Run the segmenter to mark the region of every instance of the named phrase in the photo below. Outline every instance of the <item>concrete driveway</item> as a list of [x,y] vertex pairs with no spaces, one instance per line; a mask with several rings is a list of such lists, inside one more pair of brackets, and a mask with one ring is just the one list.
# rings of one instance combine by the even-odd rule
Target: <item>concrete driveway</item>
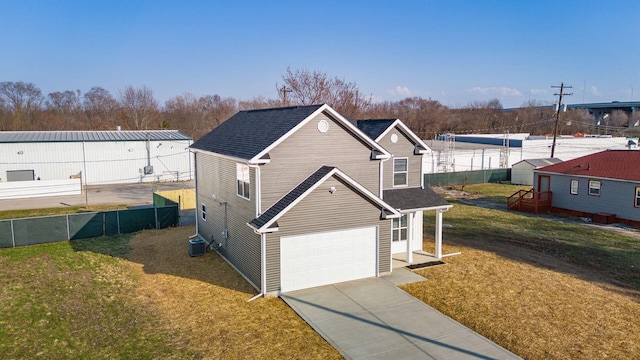
[[[386,281],[384,277],[366,279],[292,292],[281,295],[282,299],[347,359],[519,359],[519,357],[449,318],[398,288],[392,279]],[[405,269],[394,269],[395,277],[409,271]]]

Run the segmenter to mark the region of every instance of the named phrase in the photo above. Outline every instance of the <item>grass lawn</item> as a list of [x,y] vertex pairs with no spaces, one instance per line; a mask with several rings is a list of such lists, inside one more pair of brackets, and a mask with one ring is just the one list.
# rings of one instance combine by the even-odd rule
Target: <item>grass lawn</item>
[[[428,281],[404,285],[403,289],[456,320],[521,356],[528,359],[584,359],[605,358],[626,359],[640,357],[640,239],[612,232],[509,212],[456,204],[444,217],[444,222],[453,226],[444,230],[444,254],[461,251],[460,255],[445,258],[447,265],[417,270]],[[433,234],[434,215],[427,213],[425,217],[425,235]],[[433,239],[425,242],[427,251],[433,244]]]
[[0,250],[0,359],[42,358],[47,359],[171,359],[324,358],[340,358],[339,354],[279,299],[258,299],[246,302],[257,292],[216,254],[193,258],[188,256],[188,238],[194,231],[194,226],[161,230],[151,230],[121,237],[78,240]]
[[12,210],[0,211],[0,220],[34,217],[58,215],[70,214],[82,212],[95,212],[113,210],[118,210],[127,209],[127,205],[94,205],[89,207],[81,206],[74,206],[38,209],[18,210]]

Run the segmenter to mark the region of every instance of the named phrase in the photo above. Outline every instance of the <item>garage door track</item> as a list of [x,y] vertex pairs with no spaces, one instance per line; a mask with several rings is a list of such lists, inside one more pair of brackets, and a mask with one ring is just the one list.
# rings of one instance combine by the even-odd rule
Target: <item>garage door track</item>
[[[370,278],[281,294],[282,299],[347,359],[518,359],[518,357],[485,338],[449,318],[401,290],[392,283],[382,278]],[[393,271],[409,271],[404,269],[397,269]]]

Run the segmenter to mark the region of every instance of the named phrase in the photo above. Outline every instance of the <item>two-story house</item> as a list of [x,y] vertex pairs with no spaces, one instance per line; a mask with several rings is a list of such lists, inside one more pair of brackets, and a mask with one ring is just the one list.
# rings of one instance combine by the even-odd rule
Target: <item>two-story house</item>
[[392,271],[392,253],[405,251],[409,260],[412,251],[422,249],[422,210],[437,210],[436,243],[441,242],[442,213],[452,206],[427,188],[423,190],[420,155],[429,148],[399,121],[362,122],[364,132],[326,104],[246,111],[237,113],[191,146],[195,155],[197,212],[197,234],[203,239],[216,245],[219,253],[262,294],[272,294],[385,274]]

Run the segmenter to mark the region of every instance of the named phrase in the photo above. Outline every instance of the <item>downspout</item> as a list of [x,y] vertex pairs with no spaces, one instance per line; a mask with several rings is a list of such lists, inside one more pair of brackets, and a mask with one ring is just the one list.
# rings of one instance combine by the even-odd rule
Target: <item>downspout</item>
[[194,169],[195,187],[195,203],[196,201],[195,208],[195,221],[196,227],[195,234],[190,237],[190,238],[194,237],[199,236],[199,220],[198,216],[199,206],[198,187],[197,168],[196,164],[197,160],[197,153],[194,152],[192,153],[190,149],[189,152],[193,154],[194,165]]
[[390,159],[391,158],[380,159],[379,171],[380,175],[379,180],[379,195],[378,195],[380,199],[383,199],[383,173],[384,175],[383,168],[383,163]]

